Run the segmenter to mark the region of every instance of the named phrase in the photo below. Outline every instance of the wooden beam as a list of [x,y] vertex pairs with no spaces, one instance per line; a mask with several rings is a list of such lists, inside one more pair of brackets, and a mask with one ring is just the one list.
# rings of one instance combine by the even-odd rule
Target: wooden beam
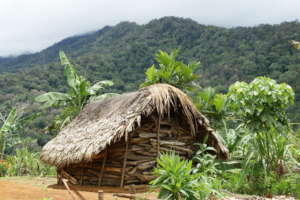
[[123,188],[124,184],[124,180],[126,167],[127,161],[128,147],[129,141],[130,139],[125,137],[125,141],[126,145],[125,146],[125,150],[123,164],[122,171],[121,180],[120,187]]
[[67,180],[71,183],[75,185],[78,183],[77,179],[70,174],[64,170],[62,168],[61,173],[61,178],[67,178]]
[[107,147],[105,150],[104,157],[102,161],[102,164],[100,174],[98,181],[98,186],[101,186],[104,172],[105,168],[105,166],[107,158]]
[[67,190],[70,195],[72,199],[72,200],[76,200],[77,198],[76,197],[71,191],[67,183],[69,181],[66,179],[62,179],[62,181],[64,185],[67,189]]
[[76,195],[73,194],[71,190],[71,188],[68,184],[69,181],[66,179],[62,179],[62,181],[64,185],[68,191],[68,192],[70,195],[72,199],[73,200],[77,200],[77,199],[81,200],[85,200],[85,198],[74,188],[73,187],[73,191]]
[[159,200],[155,198],[154,199],[142,198],[134,194],[127,194],[121,193],[117,193],[112,195],[115,197],[125,198],[128,199],[133,200],[138,199],[153,200]]

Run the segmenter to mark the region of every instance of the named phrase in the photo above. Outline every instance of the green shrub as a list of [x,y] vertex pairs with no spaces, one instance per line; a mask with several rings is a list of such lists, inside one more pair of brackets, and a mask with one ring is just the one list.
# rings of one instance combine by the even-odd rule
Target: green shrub
[[8,164],[3,160],[0,160],[0,177],[3,176],[5,176],[7,172],[8,168]]
[[164,199],[168,199],[177,200],[181,199],[192,200],[206,199],[209,195],[214,194],[219,194],[214,188],[220,187],[220,182],[215,180],[213,176],[212,177],[207,174],[207,170],[200,172],[196,170],[192,166],[192,161],[187,161],[182,159],[174,153],[167,154],[162,154],[158,160],[158,165],[156,169],[155,167],[154,174],[158,177],[150,183],[155,188],[160,188],[159,198]]
[[18,149],[16,150],[16,154],[14,155],[7,156],[6,161],[9,167],[8,168],[6,172],[7,177],[8,176],[21,176],[25,175],[38,176],[44,176],[55,175],[55,168],[47,165],[43,163],[39,160],[39,154],[30,152],[25,148],[22,149]]

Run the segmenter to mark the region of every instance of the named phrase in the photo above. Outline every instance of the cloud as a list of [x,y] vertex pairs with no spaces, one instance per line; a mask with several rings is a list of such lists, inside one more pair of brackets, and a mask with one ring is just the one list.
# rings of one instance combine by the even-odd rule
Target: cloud
[[208,24],[228,27],[241,26],[252,26],[264,23],[268,23],[272,24],[295,20],[300,18],[300,0],[125,0],[38,0],[0,0],[0,55],[16,54],[26,51],[38,51],[64,38],[78,34],[99,29],[106,25],[114,25],[122,21],[132,21],[142,24],[146,23],[152,19],[167,16],[175,16],[192,18],[202,24]]

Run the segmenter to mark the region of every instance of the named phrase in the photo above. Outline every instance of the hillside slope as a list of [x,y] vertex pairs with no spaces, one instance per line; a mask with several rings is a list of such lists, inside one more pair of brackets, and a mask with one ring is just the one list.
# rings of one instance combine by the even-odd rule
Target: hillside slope
[[[288,82],[296,92],[296,105],[291,110],[293,120],[300,120],[299,114],[300,110],[300,53],[290,47],[289,40],[300,40],[300,22],[287,22],[277,25],[262,25],[254,27],[246,27],[226,28],[201,25],[193,20],[173,17],[167,17],[154,20],[144,25],[127,22],[123,22],[113,27],[105,27],[99,31],[66,39],[38,53],[12,58],[0,58],[0,105],[5,109],[19,102],[31,102],[33,97],[44,91],[65,91],[62,67],[58,63],[58,50],[64,50],[72,59],[80,73],[93,82],[102,79],[111,79],[115,82],[114,91],[121,92],[135,90],[144,79],[144,70],[154,62],[154,54],[160,49],[169,51],[175,48],[181,48],[179,59],[201,61],[203,68],[198,72],[202,75],[199,82],[202,86],[212,86],[224,92],[230,84],[238,80],[243,81],[249,81],[258,76],[268,76],[282,82]],[[49,119],[44,119],[34,125],[41,128]],[[36,105],[32,105],[27,109],[36,110]]]

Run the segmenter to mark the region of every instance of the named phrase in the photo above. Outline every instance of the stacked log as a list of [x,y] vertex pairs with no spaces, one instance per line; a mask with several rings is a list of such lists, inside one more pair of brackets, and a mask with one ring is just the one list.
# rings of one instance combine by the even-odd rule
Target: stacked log
[[195,150],[193,145],[195,141],[195,138],[191,136],[188,129],[184,129],[174,120],[162,120],[158,123],[150,120],[145,122],[142,126],[129,135],[130,137],[127,142],[123,139],[117,143],[110,145],[107,149],[96,156],[92,162],[73,165],[63,169],[64,174],[60,173],[60,177],[68,178],[64,176],[67,174],[72,177],[74,183],[86,185],[118,186],[131,185],[146,184],[155,178],[152,173],[153,169],[156,165],[157,157],[160,153],[174,151],[181,156],[185,158],[190,158]]

